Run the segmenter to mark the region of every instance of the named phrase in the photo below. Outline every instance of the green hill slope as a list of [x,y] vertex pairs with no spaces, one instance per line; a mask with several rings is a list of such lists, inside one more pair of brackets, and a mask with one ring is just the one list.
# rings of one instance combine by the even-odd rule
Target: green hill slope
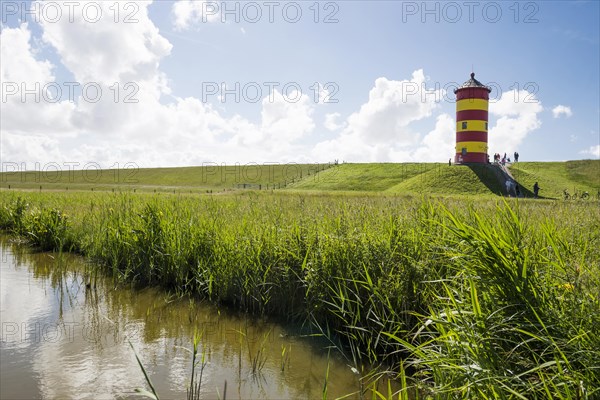
[[443,164],[407,163],[373,163],[371,164],[342,164],[319,173],[313,176],[309,176],[297,183],[290,185],[290,188],[297,189],[324,191],[372,191],[379,192],[387,190],[393,187],[399,183],[434,169],[441,168]]
[[116,190],[167,191],[177,190],[194,191],[233,189],[251,189],[282,188],[291,182],[297,181],[329,168],[330,164],[253,164],[225,166],[211,165],[196,167],[164,168],[136,169],[138,168],[100,170],[92,167],[82,170],[71,171],[66,169],[49,168],[45,171],[25,171],[5,172],[0,174],[0,187],[18,189],[39,189],[40,185],[45,190],[89,190],[93,188],[97,190]]
[[360,191],[398,193],[464,194],[477,195],[501,193],[501,186],[491,166],[450,166],[440,163],[403,163],[397,164],[389,163],[379,164],[343,164],[302,180],[289,187],[295,189],[321,191]]
[[572,194],[576,192],[588,191],[593,198],[600,189],[600,160],[576,160],[578,161],[556,162],[521,162],[513,164],[509,169],[516,180],[527,188],[531,189],[536,181],[541,188],[540,196],[551,198],[562,198],[562,193],[565,188]]
[[463,194],[487,194],[494,193],[499,194],[501,189],[495,174],[491,171],[489,166],[450,166],[438,163],[386,163],[382,164],[343,164],[302,180],[289,187],[295,189],[325,191],[359,191],[401,193]]
[[494,167],[486,165],[468,166],[447,166],[444,168],[438,168],[430,170],[406,180],[389,189],[388,192],[397,193],[410,193],[453,194],[485,195],[494,194],[498,195],[502,194],[502,187],[497,175],[493,170]]
[[[441,163],[374,163],[370,164],[343,164],[334,166],[329,164],[282,164],[218,166],[214,165],[199,167],[105,170],[90,169],[81,171],[45,171],[9,172],[0,173],[0,189],[39,189],[40,185],[45,190],[117,190],[205,192],[209,190],[260,189],[287,189],[328,192],[366,192],[450,195],[503,195],[505,191],[499,168],[491,165],[461,166],[451,166]],[[600,189],[600,160],[580,160],[563,162],[522,162],[514,164],[508,168],[526,196],[530,198],[533,184],[537,181],[542,189],[539,195],[549,198],[562,198],[562,191],[566,188],[570,193],[588,191],[593,198]]]
[[[404,164],[344,164],[303,179],[289,187],[301,190],[328,191],[359,191],[397,193],[412,193],[461,195],[505,195],[502,174],[497,166],[488,165],[454,166],[436,163]],[[600,188],[600,160],[580,160],[564,162],[534,162],[513,164],[509,169],[516,181],[520,184],[521,192],[527,197],[533,197],[532,186],[537,180],[542,189],[541,196],[551,198],[562,198],[562,192],[566,187],[571,193],[587,191],[594,197]]]

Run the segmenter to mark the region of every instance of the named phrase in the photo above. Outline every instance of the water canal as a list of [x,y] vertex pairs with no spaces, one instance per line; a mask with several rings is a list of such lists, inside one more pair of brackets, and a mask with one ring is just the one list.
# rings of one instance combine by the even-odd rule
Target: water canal
[[68,254],[40,253],[13,242],[8,236],[0,236],[1,261],[0,288],[2,334],[0,347],[1,371],[0,398],[138,398],[135,388],[148,388],[129,341],[138,354],[161,398],[185,398],[191,372],[191,349],[195,330],[201,335],[199,351],[205,358],[200,391],[201,398],[216,398],[241,399],[322,398],[324,385],[327,379],[327,398],[334,398],[353,393],[349,398],[358,398],[360,389],[359,378],[351,369],[349,363],[335,350],[328,357],[327,342],[301,334],[300,329],[229,312],[190,298],[177,298],[157,289],[135,289],[116,284],[109,277],[99,277],[94,288],[88,274],[93,269],[84,258]]

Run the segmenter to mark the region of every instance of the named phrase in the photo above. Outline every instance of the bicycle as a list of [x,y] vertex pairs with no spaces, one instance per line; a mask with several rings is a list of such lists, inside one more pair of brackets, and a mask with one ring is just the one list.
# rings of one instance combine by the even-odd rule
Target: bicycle
[[569,194],[568,190],[564,188],[563,193],[564,200],[575,200],[579,197],[580,199],[585,200],[589,199],[590,196],[588,191],[579,192],[577,189],[574,194]]
[[588,192],[586,191],[584,191],[584,192],[580,194],[580,198],[584,200],[590,199],[589,198],[590,196]]

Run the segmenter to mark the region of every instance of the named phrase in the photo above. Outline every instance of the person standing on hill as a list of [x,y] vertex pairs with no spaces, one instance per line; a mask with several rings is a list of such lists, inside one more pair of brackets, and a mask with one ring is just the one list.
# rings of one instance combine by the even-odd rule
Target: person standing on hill
[[534,195],[535,198],[538,198],[538,195],[540,188],[537,181],[536,181],[533,187]]
[[518,162],[519,154],[519,153],[515,151],[514,154],[514,161],[517,162]]

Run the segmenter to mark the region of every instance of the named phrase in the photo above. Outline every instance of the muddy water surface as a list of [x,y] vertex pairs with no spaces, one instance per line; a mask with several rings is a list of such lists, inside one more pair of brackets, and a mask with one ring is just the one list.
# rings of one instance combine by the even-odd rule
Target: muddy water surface
[[226,389],[226,398],[311,399],[321,398],[329,363],[327,392],[330,399],[359,391],[358,375],[352,372],[346,360],[333,350],[328,358],[327,344],[305,336],[298,327],[284,326],[241,315],[235,315],[198,301],[176,298],[156,289],[138,290],[117,285],[109,278],[99,277],[95,286],[89,285],[91,266],[78,256],[40,253],[14,243],[6,236],[0,236],[1,261],[0,282],[0,308],[2,329],[0,346],[0,397],[4,399],[23,398],[137,398],[136,388],[148,388],[129,342],[138,354],[161,398],[185,398],[191,370],[191,348],[195,329],[202,335],[199,351],[205,358],[201,384],[201,398],[222,398]]

